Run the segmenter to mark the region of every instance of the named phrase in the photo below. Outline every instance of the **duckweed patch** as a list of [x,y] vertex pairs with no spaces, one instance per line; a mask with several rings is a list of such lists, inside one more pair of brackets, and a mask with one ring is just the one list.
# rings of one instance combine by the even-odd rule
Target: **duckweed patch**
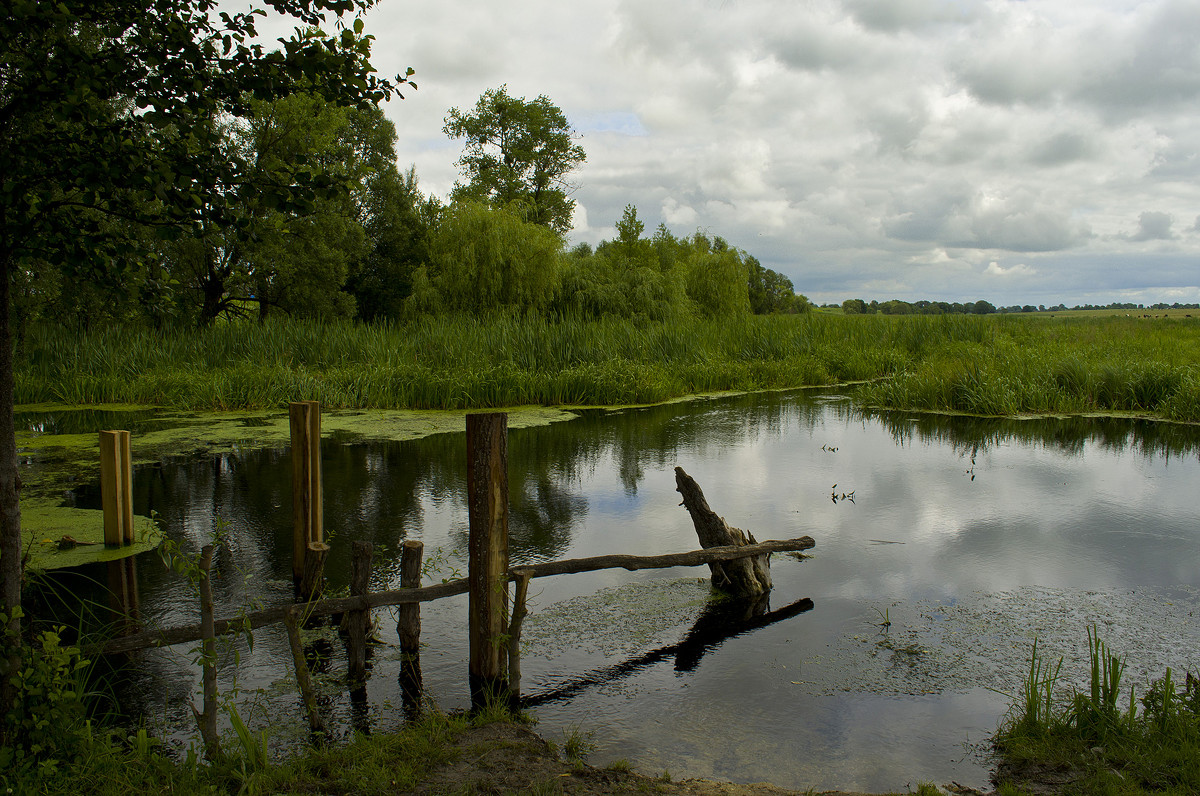
[[842,637],[825,656],[804,661],[804,680],[792,683],[814,694],[865,693],[887,696],[964,693],[981,686],[1009,696],[1018,693],[1026,671],[1029,652],[1036,636],[1039,652],[1047,661],[1063,658],[1062,681],[1086,682],[1089,675],[1085,628],[1095,624],[1115,648],[1128,651],[1126,676],[1141,692],[1168,667],[1200,662],[1200,590],[1190,587],[1167,589],[1089,590],[1029,587],[999,593],[976,593],[959,600],[900,602],[888,608],[891,625],[886,632],[879,631],[877,613],[865,605],[857,632]]
[[29,556],[28,566],[34,569],[47,570],[117,560],[155,549],[161,541],[162,534],[150,517],[134,516],[135,538],[133,543],[116,547],[107,547],[104,543],[103,512],[37,503],[28,504],[23,502],[21,509],[22,536],[25,540],[24,548]]
[[675,635],[668,634],[692,623],[714,594],[708,579],[687,578],[676,580],[657,580],[634,583],[606,589],[541,608],[531,605],[522,636],[522,648],[535,651],[539,657],[555,657],[571,651],[617,657],[642,651],[656,642],[675,640]]

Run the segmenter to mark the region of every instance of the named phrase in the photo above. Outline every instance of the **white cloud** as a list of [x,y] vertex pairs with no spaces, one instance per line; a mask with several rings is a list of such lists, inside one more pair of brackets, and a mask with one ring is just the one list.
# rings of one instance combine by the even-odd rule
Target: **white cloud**
[[985,270],[985,274],[1004,278],[1016,276],[1033,276],[1037,274],[1037,271],[1026,264],[1021,263],[1005,268],[995,261],[990,262]]

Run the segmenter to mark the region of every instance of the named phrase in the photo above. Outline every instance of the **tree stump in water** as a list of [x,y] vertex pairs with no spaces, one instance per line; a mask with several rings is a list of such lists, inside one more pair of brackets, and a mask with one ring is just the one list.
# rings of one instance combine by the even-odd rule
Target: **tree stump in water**
[[[701,545],[704,549],[720,546],[741,546],[758,543],[752,534],[731,526],[710,508],[699,485],[680,467],[675,467],[677,489],[682,495],[682,505],[686,507],[690,514]],[[764,594],[770,590],[772,585],[770,575],[769,554],[710,564],[713,585],[721,590],[736,596],[756,596]]]

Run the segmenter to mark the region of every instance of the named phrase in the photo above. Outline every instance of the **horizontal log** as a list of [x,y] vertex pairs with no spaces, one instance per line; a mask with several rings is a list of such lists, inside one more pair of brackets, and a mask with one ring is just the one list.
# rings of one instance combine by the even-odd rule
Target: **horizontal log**
[[[616,568],[631,570],[700,565],[774,552],[806,550],[816,545],[810,536],[788,540],[768,541],[752,545],[716,547],[682,553],[654,556],[612,555],[521,565],[515,568],[530,571],[535,578]],[[469,587],[466,578],[419,588],[407,588],[356,596],[323,600],[304,607],[305,617],[319,617],[355,610],[365,610],[403,604],[425,602],[466,593]],[[201,638],[199,624],[154,631],[148,631],[115,638],[98,647],[105,654],[127,653],[142,649],[166,646],[195,641]],[[215,635],[223,635],[283,622],[290,604],[213,622]],[[516,577],[510,569],[509,579],[515,581]]]

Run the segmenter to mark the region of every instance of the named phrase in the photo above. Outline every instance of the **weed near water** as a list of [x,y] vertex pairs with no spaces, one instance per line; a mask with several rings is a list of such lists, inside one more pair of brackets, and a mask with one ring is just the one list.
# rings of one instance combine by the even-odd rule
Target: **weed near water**
[[1088,632],[1090,675],[1088,686],[1061,701],[1054,696],[1062,661],[1052,666],[1039,656],[1035,642],[1028,674],[1010,715],[993,740],[1000,764],[997,778],[1010,787],[1050,778],[1063,793],[1160,794],[1192,794],[1200,792],[1200,684],[1190,673],[1185,679],[1185,692],[1179,695],[1169,667],[1163,678],[1154,682],[1139,702],[1131,686],[1126,702],[1120,697],[1124,664],[1100,638],[1093,627]]
[[796,316],[750,316],[730,321],[690,317],[636,324],[619,318],[582,319],[508,315],[422,317],[405,322],[370,324],[279,319],[264,323],[227,323],[200,330],[105,329],[79,334],[51,326],[31,328],[14,360],[17,403],[59,402],[80,405],[117,402],[162,405],[183,409],[275,408],[293,400],[316,398],[330,408],[455,409],[532,405],[619,405],[653,403],[698,393],[786,388],[865,381],[857,395],[865,405],[986,415],[1138,412],[1175,420],[1200,421],[1200,321],[1180,318],[1150,322],[1131,318],[1048,319],[1007,316],[846,316],[812,313]]

